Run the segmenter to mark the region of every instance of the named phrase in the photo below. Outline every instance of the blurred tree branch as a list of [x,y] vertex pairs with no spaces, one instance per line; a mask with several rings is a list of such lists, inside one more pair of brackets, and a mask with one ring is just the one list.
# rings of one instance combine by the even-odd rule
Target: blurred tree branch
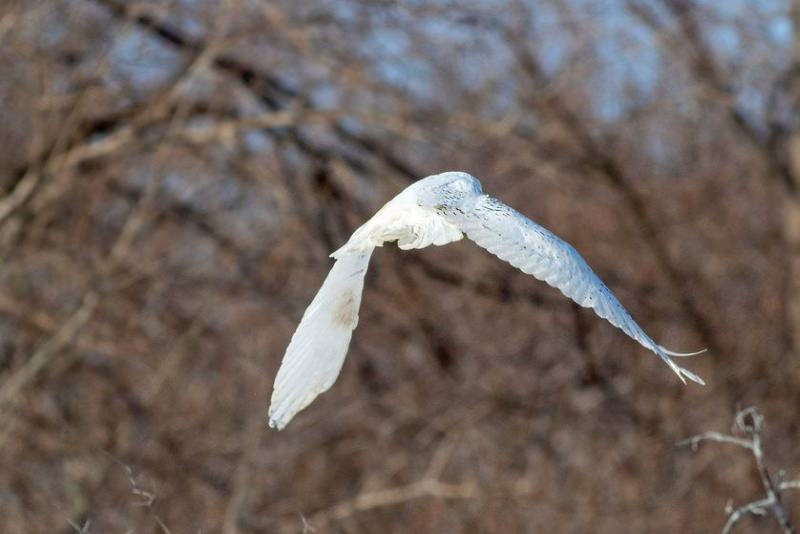
[[[694,0],[661,0],[660,4],[677,20],[681,35],[675,38],[668,37],[670,32],[652,12],[652,8],[637,0],[627,0],[630,11],[649,27],[658,38],[665,53],[678,61],[684,61],[684,47],[677,45],[678,40],[688,43],[690,54],[688,60],[693,82],[702,90],[710,95],[709,101],[721,106],[727,113],[731,122],[760,155],[770,171],[771,177],[779,182],[786,192],[784,210],[784,236],[788,249],[786,314],[787,334],[794,352],[800,351],[800,110],[800,9],[800,0],[791,0],[789,6],[789,19],[793,29],[790,61],[784,72],[777,77],[770,92],[770,101],[778,101],[781,94],[790,111],[788,118],[777,120],[771,117],[757,124],[741,109],[734,85],[723,73],[723,68],[706,42],[698,14],[699,7]],[[794,372],[800,375],[800,365],[796,365]]]
[[[93,316],[102,299],[110,289],[110,280],[131,250],[132,244],[147,220],[152,214],[155,201],[163,176],[163,163],[166,156],[162,149],[156,153],[157,168],[147,183],[144,191],[129,214],[90,286],[83,296],[80,305],[63,323],[52,336],[39,347],[0,387],[0,411],[18,399],[21,390],[51,361],[53,357],[71,343]],[[208,53],[214,53],[213,49],[209,48],[195,58],[191,65],[169,90],[169,99],[176,99],[180,94],[183,82],[197,69],[204,66]],[[183,122],[188,107],[184,104],[176,106],[168,130]]]
[[[147,508],[131,505],[131,486],[96,458],[104,450],[159,486],[158,515],[174,530],[299,530],[298,512],[310,518],[304,527],[353,531],[418,530],[545,531],[554,524],[579,532],[713,529],[717,503],[729,496],[711,476],[693,482],[687,503],[687,476],[670,469],[674,456],[662,447],[690,428],[716,428],[716,415],[747,399],[776,414],[797,406],[797,359],[791,345],[795,267],[789,194],[780,165],[790,166],[795,74],[798,6],[661,0],[604,5],[566,0],[505,0],[481,3],[236,1],[11,0],[1,7],[0,246],[0,387],[23,383],[7,407],[0,461],[0,513],[12,532],[66,530],[65,518],[83,530],[160,530]],[[676,350],[696,342],[713,349],[713,388],[684,388],[649,360],[626,358],[638,348],[554,291],[464,244],[410,253],[382,249],[369,270],[361,323],[337,386],[286,433],[264,434],[262,421],[271,378],[297,319],[324,275],[327,254],[394,192],[424,174],[458,168],[480,176],[486,188],[572,240],[654,335]],[[793,427],[770,436],[773,454],[795,462]],[[136,225],[128,220],[140,208],[156,174],[164,176]],[[788,504],[798,481],[773,480]],[[99,300],[88,320],[81,300],[94,295]],[[750,472],[732,469],[724,477],[740,484]],[[770,510],[763,499],[742,514]],[[146,506],[156,493],[147,489],[139,496]],[[111,68],[96,69],[104,55]]]
[[[791,112],[788,143],[789,158],[793,187],[788,188],[791,193],[787,201],[784,232],[786,236],[790,263],[787,272],[788,288],[787,305],[793,352],[800,355],[800,0],[791,0],[790,17],[793,28],[792,57],[787,76],[788,96]],[[795,374],[800,377],[800,364],[795,363]]]
[[339,503],[327,509],[316,513],[307,523],[313,528],[327,525],[333,521],[341,521],[360,512],[396,505],[412,500],[427,497],[449,500],[456,499],[475,499],[478,495],[478,489],[473,481],[458,484],[446,483],[439,480],[440,475],[445,466],[456,441],[444,441],[434,454],[424,476],[418,481],[408,484],[384,489],[364,491],[359,493],[356,497]]
[[652,218],[646,207],[647,202],[630,181],[614,156],[615,151],[608,146],[603,146],[590,131],[588,125],[578,117],[557,91],[541,94],[538,89],[549,85],[549,81],[535,54],[525,44],[523,39],[511,32],[507,32],[505,36],[509,46],[517,57],[519,65],[531,83],[528,89],[529,100],[536,111],[548,120],[555,122],[569,134],[563,144],[568,148],[568,143],[575,143],[577,150],[576,158],[590,170],[600,175],[619,195],[636,222],[644,237],[644,241],[657,261],[682,306],[706,348],[712,353],[719,353],[724,344],[718,339],[715,328],[696,305],[694,299],[687,289],[688,285],[687,279],[669,255],[668,248],[660,230],[661,226]]

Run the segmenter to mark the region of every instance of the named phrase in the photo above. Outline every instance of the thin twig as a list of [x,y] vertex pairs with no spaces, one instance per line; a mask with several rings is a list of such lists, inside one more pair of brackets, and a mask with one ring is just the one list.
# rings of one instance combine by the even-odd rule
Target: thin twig
[[424,476],[418,481],[409,484],[384,489],[362,492],[353,498],[339,503],[314,515],[312,519],[307,522],[303,517],[304,531],[311,525],[318,527],[328,524],[331,520],[342,520],[360,512],[394,505],[424,497],[432,497],[449,500],[464,499],[472,499],[478,496],[478,489],[474,482],[466,482],[458,484],[441,482],[438,478],[454,448],[457,443],[457,439],[451,439],[443,442],[435,452]]
[[788,513],[781,500],[783,490],[800,488],[800,480],[775,484],[765,462],[762,445],[761,435],[764,419],[755,407],[749,407],[738,412],[735,417],[733,432],[744,434],[749,438],[742,438],[713,431],[700,434],[678,442],[677,446],[689,446],[695,451],[701,441],[711,441],[732,444],[751,451],[756,464],[763,487],[766,493],[766,498],[751,502],[736,508],[727,510],[728,518],[722,530],[723,534],[729,533],[739,519],[747,515],[765,515],[769,511],[773,515],[785,534],[793,534],[795,531]]

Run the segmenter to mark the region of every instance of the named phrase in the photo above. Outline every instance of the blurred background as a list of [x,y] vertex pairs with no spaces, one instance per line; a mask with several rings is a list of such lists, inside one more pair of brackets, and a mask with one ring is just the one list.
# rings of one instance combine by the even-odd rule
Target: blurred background
[[[723,528],[726,504],[740,505],[764,496],[748,451],[720,444],[678,448],[678,440],[708,430],[729,431],[736,410],[755,404],[765,416],[764,448],[775,477],[800,478],[800,33],[800,2],[788,0],[338,0],[4,0],[0,2],[0,519],[4,532],[715,532]],[[265,426],[272,381],[295,325],[332,264],[328,257],[360,223],[412,180],[447,170],[464,170],[481,178],[485,189],[573,243],[652,337],[675,351],[710,350],[685,363],[709,384],[683,386],[663,363],[609,324],[468,242],[401,253],[393,245],[377,250],[368,273],[360,323],[339,381],[279,434]],[[740,531],[780,532],[769,517],[743,520]],[[800,491],[784,494],[784,506],[800,522]]]

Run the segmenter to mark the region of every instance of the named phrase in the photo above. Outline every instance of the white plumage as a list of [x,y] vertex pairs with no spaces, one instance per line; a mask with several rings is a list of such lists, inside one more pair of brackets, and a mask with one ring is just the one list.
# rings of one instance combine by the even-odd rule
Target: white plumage
[[675,353],[657,344],[643,331],[575,249],[552,233],[501,202],[483,193],[480,182],[471,175],[460,172],[448,172],[418,180],[391,200],[353,234],[344,246],[332,254],[336,261],[319,291],[307,309],[288,346],[275,381],[269,412],[269,426],[282,429],[294,416],[334,383],[341,369],[353,331],[358,321],[358,313],[366,270],[374,248],[395,240],[402,250],[445,244],[459,240],[465,235],[480,246],[524,272],[546,282],[583,307],[593,308],[595,312],[665,361],[683,382],[687,378],[700,384],[705,384],[699,377],[676,364],[669,356],[690,356],[698,353]]

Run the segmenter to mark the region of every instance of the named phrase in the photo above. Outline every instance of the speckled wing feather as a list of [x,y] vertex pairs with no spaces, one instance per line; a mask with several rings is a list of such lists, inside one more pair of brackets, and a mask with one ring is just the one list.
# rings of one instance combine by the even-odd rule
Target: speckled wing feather
[[287,348],[275,381],[269,412],[269,425],[281,430],[294,416],[334,383],[342,367],[353,331],[358,321],[358,314],[365,276],[372,250],[365,253],[341,255],[336,261],[320,289],[307,309]]
[[702,384],[702,379],[675,364],[670,357],[691,355],[670,351],[654,342],[633,319],[608,288],[592,270],[579,253],[570,245],[549,231],[500,201],[486,195],[479,195],[473,203],[461,205],[455,210],[442,205],[442,214],[461,229],[471,240],[506,262],[560,290],[563,294],[582,306],[594,309],[595,313],[623,331],[629,336],[659,356],[685,381],[684,377]]

